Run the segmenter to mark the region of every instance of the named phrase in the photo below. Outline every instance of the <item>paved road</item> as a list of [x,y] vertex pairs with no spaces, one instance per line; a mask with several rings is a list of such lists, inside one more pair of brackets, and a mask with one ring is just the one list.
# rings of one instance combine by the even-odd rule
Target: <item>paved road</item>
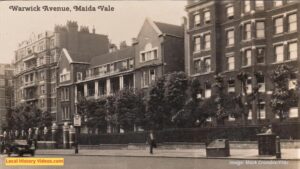
[[239,169],[243,168],[248,169],[280,169],[284,168],[293,169],[297,169],[300,164],[300,161],[292,160],[287,161],[283,160],[282,161],[262,160],[245,160],[223,159],[214,159],[182,158],[148,157],[118,157],[96,156],[69,156],[59,155],[61,156],[53,155],[40,155],[36,156],[45,158],[50,157],[61,157],[65,158],[65,167],[54,167],[52,166],[48,167],[42,166],[44,167],[26,167],[22,166],[12,167],[6,167],[4,164],[6,156],[0,154],[0,168],[3,169],[39,169],[37,168],[46,169],[54,169],[58,168],[75,169],[233,169],[237,168]]
[[[150,156],[161,157],[177,157],[200,158],[206,158],[206,149],[174,149],[170,150],[166,149],[155,149],[153,155],[149,155],[149,150],[118,150],[88,149],[79,149],[79,155],[98,156],[109,156],[132,157],[146,157]],[[226,158],[235,159],[276,159],[276,156],[258,156],[258,149],[230,149],[230,156]],[[48,150],[37,150],[35,154],[42,155],[74,155],[74,150],[68,149],[50,149]],[[300,160],[300,149],[282,149],[281,152],[282,159],[296,159]]]

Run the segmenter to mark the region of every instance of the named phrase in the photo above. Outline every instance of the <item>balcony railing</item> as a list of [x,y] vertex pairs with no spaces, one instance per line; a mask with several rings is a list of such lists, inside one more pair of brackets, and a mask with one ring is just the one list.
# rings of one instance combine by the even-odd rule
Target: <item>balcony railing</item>
[[33,94],[35,95],[29,95],[24,97],[24,100],[29,101],[33,100],[37,100],[37,95]]
[[37,85],[37,81],[35,80],[33,81],[24,82],[24,86],[27,87],[29,87]]
[[103,77],[117,74],[125,71],[132,70],[132,68],[123,69],[125,68],[121,69],[117,69],[113,71],[106,72],[102,72],[90,75],[87,75],[85,79],[86,80],[92,79],[98,77],[98,78],[101,77],[99,78]]

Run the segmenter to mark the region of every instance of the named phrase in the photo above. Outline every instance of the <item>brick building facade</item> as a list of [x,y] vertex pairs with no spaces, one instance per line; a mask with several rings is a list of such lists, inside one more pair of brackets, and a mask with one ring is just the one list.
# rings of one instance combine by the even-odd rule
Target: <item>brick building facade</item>
[[[225,76],[227,90],[237,94],[241,93],[241,84],[236,77],[239,72],[247,72],[251,75],[247,81],[247,89],[250,94],[255,86],[261,86],[259,90],[260,99],[257,103],[253,102],[252,108],[250,108],[248,119],[250,124],[256,124],[259,122],[271,122],[278,121],[278,119],[271,110],[270,103],[273,86],[270,77],[273,70],[281,64],[285,64],[290,65],[294,69],[296,76],[291,78],[289,84],[289,88],[295,88],[296,81],[299,80],[299,58],[298,54],[299,44],[299,10],[300,4],[298,1],[280,0],[273,1],[265,0],[230,0],[226,1],[204,0],[189,1],[186,10],[188,14],[188,18],[186,26],[185,47],[185,70],[188,75],[201,81],[204,91],[199,96],[209,98],[214,92],[212,85],[215,75],[219,73]],[[299,121],[299,103],[290,109],[288,121]],[[226,123],[240,123],[242,121],[229,117]],[[259,73],[261,76],[255,77],[254,73]]]
[[1,128],[6,126],[6,117],[7,109],[13,106],[13,93],[14,95],[13,88],[13,80],[12,82],[13,76],[13,66],[9,64],[0,64],[0,133],[2,133],[3,128]]
[[[106,35],[95,34],[95,29],[90,33],[88,28],[84,26],[78,27],[77,22],[68,21],[65,27],[56,25],[53,32],[47,31],[38,35],[32,34],[30,39],[19,44],[19,48],[15,52],[15,70],[14,81],[15,101],[17,105],[22,103],[35,104],[43,111],[47,111],[51,112],[55,122],[57,119],[57,112],[60,110],[58,105],[62,104],[60,95],[58,95],[59,91],[63,90],[63,86],[67,87],[72,86],[74,79],[73,69],[76,70],[76,63],[87,63],[92,56],[99,55],[108,52],[108,39]],[[61,59],[60,55],[72,55],[71,63]],[[65,97],[73,98],[71,95],[72,92],[68,92]],[[62,70],[61,67],[67,67]],[[69,102],[70,105],[73,102]],[[70,108],[68,111],[71,112]]]

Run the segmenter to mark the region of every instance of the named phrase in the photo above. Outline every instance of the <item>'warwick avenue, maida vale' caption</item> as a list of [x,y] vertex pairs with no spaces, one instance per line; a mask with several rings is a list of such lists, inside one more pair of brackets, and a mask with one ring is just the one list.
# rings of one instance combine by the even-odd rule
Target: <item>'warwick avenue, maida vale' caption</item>
[[71,11],[80,12],[98,11],[103,12],[111,12],[115,11],[115,7],[114,7],[110,5],[106,5],[92,6],[93,5],[85,6],[81,6],[79,5],[71,7],[65,6],[50,6],[46,5],[42,6],[37,5],[35,6],[25,6],[11,5],[13,6],[9,6],[9,9],[13,11],[20,12],[37,12],[41,11],[46,12],[73,12]]

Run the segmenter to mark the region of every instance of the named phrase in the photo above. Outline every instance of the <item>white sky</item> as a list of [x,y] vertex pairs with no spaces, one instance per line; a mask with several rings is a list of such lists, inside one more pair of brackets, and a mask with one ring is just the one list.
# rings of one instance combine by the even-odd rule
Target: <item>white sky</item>
[[[26,1],[5,1],[0,2],[0,63],[10,63],[14,57],[14,52],[17,48],[18,43],[24,40],[27,40],[32,32],[39,33],[46,31],[46,30],[53,31],[55,23],[56,24],[66,25],[67,20],[77,21],[79,26],[89,26],[91,32],[94,25],[96,33],[108,35],[112,42],[118,45],[121,41],[126,40],[129,46],[131,43],[131,38],[136,37],[146,17],[148,17],[155,21],[181,25],[182,21],[182,17],[186,15],[184,8],[186,4],[186,0],[181,0],[179,1],[84,1],[48,1],[44,2]],[[17,12],[9,9],[10,5],[26,6],[42,6],[46,5],[54,7],[70,7],[73,12],[23,12]],[[99,11],[89,12],[76,12],[72,9],[74,5],[78,5],[87,6],[91,5],[96,7],[100,5],[109,5],[115,8],[115,12],[103,12]]]

